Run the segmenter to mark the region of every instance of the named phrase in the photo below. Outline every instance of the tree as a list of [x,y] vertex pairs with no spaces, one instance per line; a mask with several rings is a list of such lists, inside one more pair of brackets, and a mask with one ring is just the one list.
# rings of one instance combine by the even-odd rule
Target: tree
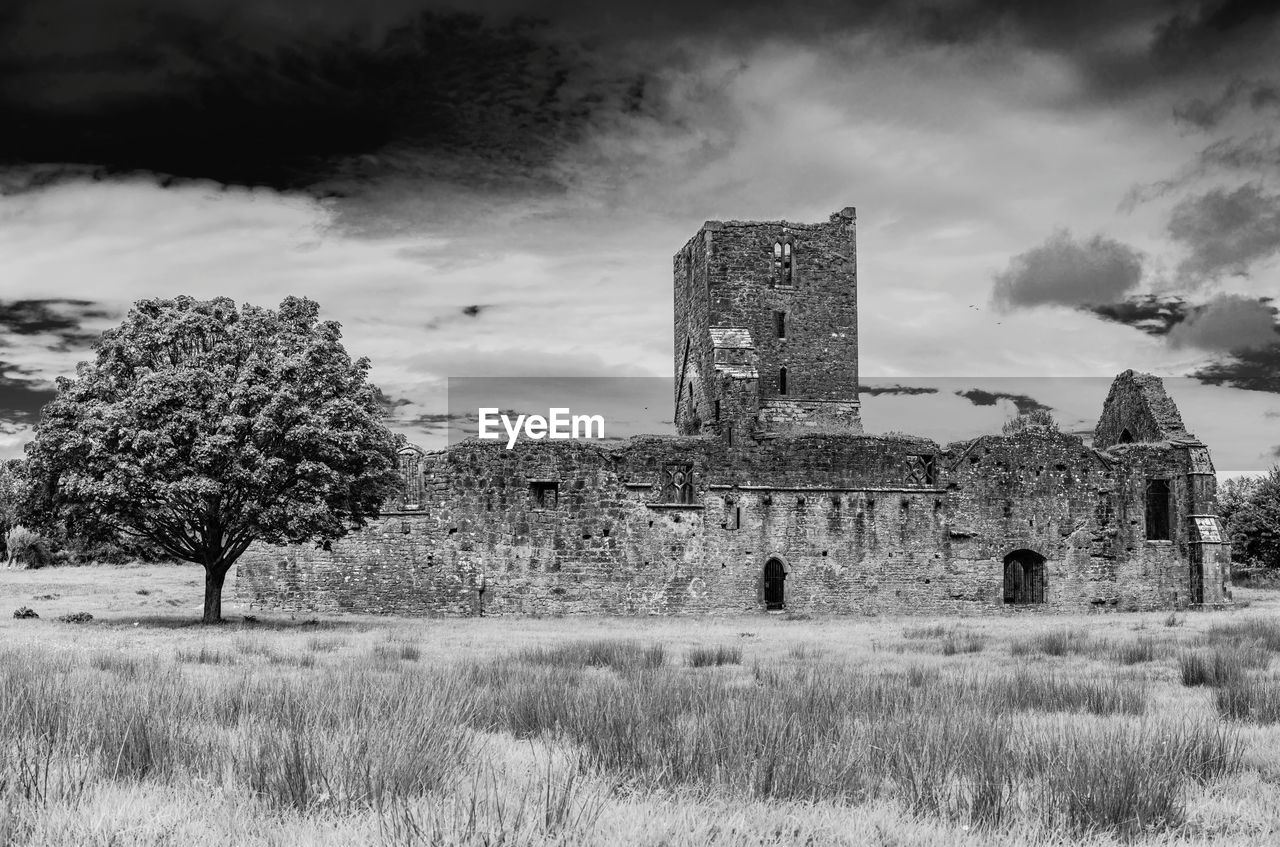
[[1268,474],[1259,478],[1243,478],[1225,482],[1218,494],[1218,509],[1232,546],[1232,559],[1249,567],[1280,568],[1280,465],[1272,468]]
[[1002,427],[1002,434],[1007,436],[1030,430],[1058,431],[1059,427],[1050,410],[1046,408],[1033,408],[1026,412],[1020,412],[1017,416],[1006,421]]
[[26,522],[62,522],[71,535],[145,538],[176,558],[200,564],[205,568],[204,623],[221,620],[221,593],[227,571],[252,542],[329,542],[373,517],[398,480],[397,450],[403,440],[385,428],[366,359],[351,360],[341,344],[339,324],[320,320],[315,302],[290,296],[275,311],[236,303],[225,297],[203,302],[184,296],[136,302],[120,327],[103,333],[93,361],[79,364],[75,379],[58,379],[58,396],[45,406],[34,442],[27,447],[32,491],[25,504]]
[[0,463],[0,556],[9,557],[6,536],[19,523],[19,509],[26,495],[26,485],[25,462],[20,459],[11,459]]

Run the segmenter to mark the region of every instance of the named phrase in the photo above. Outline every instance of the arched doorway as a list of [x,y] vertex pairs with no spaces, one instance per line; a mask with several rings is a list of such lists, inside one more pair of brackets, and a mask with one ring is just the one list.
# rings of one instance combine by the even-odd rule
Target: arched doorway
[[1045,557],[1033,551],[1024,549],[1015,551],[1006,556],[1004,560],[1003,603],[1015,605],[1045,603]]
[[782,610],[785,606],[785,585],[786,571],[783,562],[777,558],[769,558],[764,569],[764,598],[766,610]]

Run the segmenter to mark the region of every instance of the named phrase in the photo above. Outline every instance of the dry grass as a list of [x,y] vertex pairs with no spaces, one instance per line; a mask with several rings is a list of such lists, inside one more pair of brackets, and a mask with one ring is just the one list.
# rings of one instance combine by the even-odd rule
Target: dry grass
[[[1195,612],[1164,628],[1162,615],[991,618],[980,622],[743,618],[729,620],[425,621],[326,615],[314,624],[259,610],[255,625],[189,626],[195,609],[165,613],[159,605],[180,594],[192,571],[145,572],[151,594],[136,594],[143,571],[81,569],[73,573],[0,574],[6,595],[41,607],[42,620],[0,622],[0,847],[21,844],[512,844],[830,844],[971,845],[1265,844],[1280,830],[1280,685],[1264,669],[1276,642],[1267,617]],[[67,627],[45,619],[66,609],[93,612],[90,626]],[[1212,692],[1182,685],[1184,662],[1199,669]],[[910,657],[875,646],[917,644]],[[148,614],[114,607],[128,602],[153,604]]]

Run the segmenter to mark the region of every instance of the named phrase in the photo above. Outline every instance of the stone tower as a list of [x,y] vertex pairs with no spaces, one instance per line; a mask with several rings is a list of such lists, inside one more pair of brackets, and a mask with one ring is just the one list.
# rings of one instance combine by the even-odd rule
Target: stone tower
[[781,435],[814,431],[860,433],[857,357],[857,298],[855,210],[848,206],[821,223],[710,221],[674,256],[675,422],[681,435],[717,434],[734,446],[746,446]]

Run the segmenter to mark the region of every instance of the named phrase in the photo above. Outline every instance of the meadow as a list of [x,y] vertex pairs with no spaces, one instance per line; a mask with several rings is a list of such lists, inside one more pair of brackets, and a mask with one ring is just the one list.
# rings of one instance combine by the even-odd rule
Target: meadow
[[[0,573],[0,845],[589,845],[946,845],[1275,844],[1280,833],[1280,592],[1237,590],[1248,607],[1229,611],[1061,616],[1015,615],[978,619],[794,619],[778,614],[718,619],[406,619],[246,610],[227,599],[224,626],[198,626],[202,571],[188,566],[100,566]],[[38,620],[8,617],[20,605],[35,609]],[[57,620],[78,611],[95,616],[82,624]]]

